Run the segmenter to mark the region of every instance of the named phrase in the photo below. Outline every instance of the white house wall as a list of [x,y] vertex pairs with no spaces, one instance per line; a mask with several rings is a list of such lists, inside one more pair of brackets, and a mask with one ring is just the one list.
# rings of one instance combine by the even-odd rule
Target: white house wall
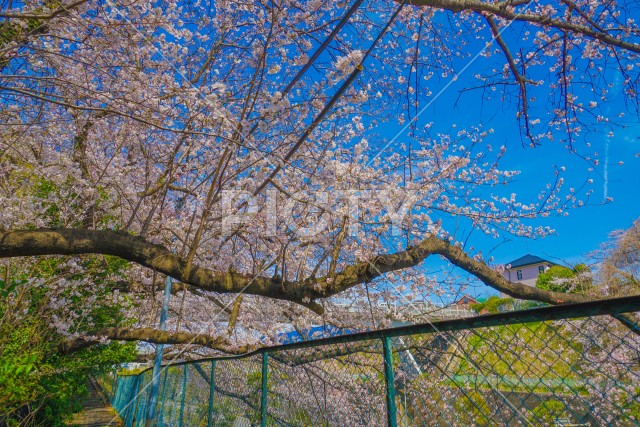
[[[517,282],[522,283],[528,286],[535,287],[537,278],[539,274],[539,267],[542,266],[546,269],[550,268],[550,264],[546,263],[538,263],[505,270],[503,274],[503,277],[512,282]],[[517,274],[518,269],[522,274],[522,279],[518,279]],[[501,293],[501,297],[508,297],[508,295]]]

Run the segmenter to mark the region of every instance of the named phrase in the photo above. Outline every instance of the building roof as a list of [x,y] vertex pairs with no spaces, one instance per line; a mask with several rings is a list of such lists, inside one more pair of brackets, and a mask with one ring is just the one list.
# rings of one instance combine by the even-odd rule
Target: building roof
[[477,304],[478,300],[468,295],[464,295],[456,301],[455,300],[454,304],[459,305],[466,305]]
[[511,269],[524,266],[535,264],[543,263],[547,263],[552,265],[556,265],[553,262],[546,260],[534,255],[528,254],[517,259],[507,263]]

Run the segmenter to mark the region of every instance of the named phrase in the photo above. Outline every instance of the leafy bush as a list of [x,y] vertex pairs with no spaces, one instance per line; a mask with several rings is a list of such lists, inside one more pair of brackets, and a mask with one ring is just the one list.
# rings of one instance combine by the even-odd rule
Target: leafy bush
[[502,307],[513,304],[513,298],[501,298],[497,296],[491,296],[485,301],[470,305],[472,309],[479,313],[486,312],[493,314],[498,313]]
[[572,269],[561,266],[554,266],[539,275],[536,281],[536,287],[545,290],[567,293],[576,293],[588,290],[591,286],[591,273],[589,267],[584,264],[578,264]]
[[[86,375],[122,362],[133,360],[136,354],[135,344],[110,343],[98,345],[70,353],[65,350],[70,331],[84,332],[92,328],[110,326],[127,322],[120,307],[113,304],[113,300],[102,297],[109,291],[107,286],[97,286],[91,289],[85,286],[56,286],[47,280],[61,268],[62,260],[58,258],[48,258],[36,262],[36,268],[26,269],[24,264],[17,265],[13,268],[5,267],[4,280],[0,280],[0,426],[62,426],[70,414],[78,409],[77,397],[86,392]],[[106,273],[102,278],[98,276],[94,283],[101,285],[109,282],[108,272],[121,269],[123,265],[103,259],[101,265]],[[97,262],[96,256],[80,260],[83,268],[91,268],[91,264]],[[66,314],[67,330],[61,330],[60,314]],[[37,279],[28,278],[27,273],[37,272]],[[85,303],[87,295],[93,295],[92,304]],[[74,280],[74,275],[69,273],[68,280]]]

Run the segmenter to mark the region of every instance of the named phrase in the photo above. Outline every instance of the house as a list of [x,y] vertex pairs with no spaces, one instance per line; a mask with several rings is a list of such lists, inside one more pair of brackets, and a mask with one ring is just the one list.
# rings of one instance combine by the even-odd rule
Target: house
[[461,306],[466,308],[470,308],[471,305],[476,304],[479,302],[474,298],[468,295],[463,295],[461,298],[454,302],[454,305]]
[[[557,265],[557,264],[534,255],[527,254],[506,264],[506,268],[502,274],[504,278],[505,278],[511,282],[518,282],[530,286],[535,287],[537,278],[539,274],[544,272],[551,267]],[[501,297],[506,297],[509,295],[501,294]]]

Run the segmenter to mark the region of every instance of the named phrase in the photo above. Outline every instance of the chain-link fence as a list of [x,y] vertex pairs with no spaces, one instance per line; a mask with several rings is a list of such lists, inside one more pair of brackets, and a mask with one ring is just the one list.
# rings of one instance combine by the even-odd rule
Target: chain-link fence
[[[363,333],[266,348],[244,356],[203,360],[166,366],[161,373],[155,426],[470,426],[519,425],[526,426],[640,426],[640,330],[638,326],[640,296],[566,306],[549,307]],[[102,378],[101,382],[127,426],[144,426],[152,369],[136,375],[112,375]]]

